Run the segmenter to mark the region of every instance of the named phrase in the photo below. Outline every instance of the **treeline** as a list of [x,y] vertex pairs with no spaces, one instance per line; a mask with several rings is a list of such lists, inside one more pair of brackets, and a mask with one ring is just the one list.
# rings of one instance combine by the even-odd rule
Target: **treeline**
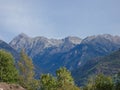
[[120,73],[119,73],[113,77],[109,76],[106,76],[102,74],[100,74],[90,78],[89,79],[87,83],[83,88],[83,90],[120,90]]
[[31,59],[25,54],[24,50],[21,51],[20,56],[20,60],[19,60],[16,62],[11,54],[3,50],[0,50],[0,82],[13,83],[19,84],[27,90],[120,90],[120,73],[114,76],[115,77],[106,76],[102,74],[100,74],[96,76],[90,78],[84,87],[80,87],[82,88],[76,86],[70,72],[64,67],[62,67],[56,71],[56,75],[54,76],[53,76],[50,74],[44,74],[40,75],[40,79],[35,79],[35,74],[34,69],[35,69]]
[[13,83],[19,84],[27,90],[79,90],[79,89],[75,84],[70,72],[65,68],[64,67],[57,70],[56,73],[56,77],[53,76],[49,74],[43,74],[41,75],[39,80],[34,78],[35,76],[35,74],[34,69],[35,69],[31,59],[27,56],[27,53],[26,55],[23,49],[20,53],[20,61],[19,59],[16,63],[12,55],[9,53],[3,50],[0,50],[0,82]]

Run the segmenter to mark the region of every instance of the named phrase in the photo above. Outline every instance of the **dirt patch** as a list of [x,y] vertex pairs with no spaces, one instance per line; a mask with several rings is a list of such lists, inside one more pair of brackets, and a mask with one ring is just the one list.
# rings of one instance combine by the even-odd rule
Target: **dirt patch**
[[27,90],[23,88],[19,85],[13,84],[12,84],[0,83],[0,90]]

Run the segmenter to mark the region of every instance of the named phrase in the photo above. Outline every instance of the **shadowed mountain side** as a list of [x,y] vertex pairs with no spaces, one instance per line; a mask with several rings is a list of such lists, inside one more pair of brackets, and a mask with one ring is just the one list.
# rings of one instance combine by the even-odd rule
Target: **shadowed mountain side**
[[13,49],[10,45],[5,42],[1,40],[0,41],[0,49],[3,49],[11,53],[15,59],[15,60],[19,60],[19,55],[17,51]]
[[72,71],[80,67],[85,65],[87,62],[93,58],[99,57],[100,56],[104,56],[109,54],[114,51],[118,50],[120,47],[120,37],[118,36],[114,36],[107,34],[94,36],[90,36],[82,40],[76,37],[68,37],[64,39],[58,39],[60,40],[54,39],[48,39],[44,37],[38,37],[32,38],[24,34],[21,34],[16,37],[10,42],[10,45],[19,52],[22,48],[24,48],[26,52],[33,60],[33,62],[35,65],[37,72],[42,73],[53,73],[57,69],[62,66],[68,67],[67,68]]
[[85,65],[80,67],[72,72],[73,75],[77,84],[79,85],[83,85],[85,82],[82,81],[86,81],[88,78],[89,77],[92,75],[94,75],[102,73],[106,75],[112,75],[110,76],[117,74],[119,71],[120,73],[120,50],[119,50],[117,51],[116,51],[106,56],[102,57],[95,58],[88,61]]

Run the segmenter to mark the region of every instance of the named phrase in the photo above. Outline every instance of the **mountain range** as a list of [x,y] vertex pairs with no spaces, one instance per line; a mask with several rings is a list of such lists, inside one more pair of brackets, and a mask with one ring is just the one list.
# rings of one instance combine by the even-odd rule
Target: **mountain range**
[[[36,74],[45,73],[50,73],[54,74],[56,69],[57,69],[62,66],[64,66],[68,68],[72,73],[73,77],[74,77],[77,84],[80,85],[82,84],[78,84],[86,80],[86,78],[93,74],[96,74],[104,71],[105,74],[111,74],[107,71],[111,70],[108,68],[109,69],[105,69],[105,65],[107,68],[109,63],[109,61],[112,57],[111,56],[111,53],[115,52],[119,52],[120,44],[120,36],[115,36],[107,34],[99,35],[89,36],[83,39],[82,39],[78,37],[74,37],[70,36],[63,39],[49,39],[45,37],[40,36],[36,37],[30,37],[27,35],[23,33],[22,33],[17,36],[8,44],[1,40],[0,43],[0,48],[4,49],[12,53],[16,60],[19,59],[15,57],[19,57],[18,54],[23,48],[28,55],[28,56],[32,58],[34,64],[36,69]],[[119,63],[112,62],[112,59],[110,65],[112,65],[116,67],[114,73],[118,73],[116,72],[119,71]],[[109,58],[107,58],[107,62],[103,57],[111,57]],[[104,65],[104,68],[101,67],[103,67]],[[79,79],[82,78],[84,79]],[[119,62],[119,58],[118,61]]]

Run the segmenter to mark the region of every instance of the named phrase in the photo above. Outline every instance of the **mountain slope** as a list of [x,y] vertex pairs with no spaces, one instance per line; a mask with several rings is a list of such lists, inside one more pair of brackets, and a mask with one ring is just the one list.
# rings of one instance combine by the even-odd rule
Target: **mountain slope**
[[48,39],[44,37],[38,37],[32,38],[22,33],[13,39],[10,43],[10,45],[18,51],[19,51],[23,48],[24,48],[27,54],[33,59],[33,63],[35,64],[36,68],[38,68],[39,72],[45,72],[49,73],[53,72],[61,66],[65,66],[71,71],[80,67],[87,63],[90,59],[100,56],[104,56],[120,48],[120,37],[118,36],[114,36],[107,34],[94,36],[90,36],[82,40],[76,37],[68,37],[64,39],[58,39],[60,40],[54,39]]
[[13,49],[10,45],[5,42],[1,40],[0,41],[0,49],[3,49],[11,53],[16,60],[20,59],[19,58],[19,55],[16,50]]
[[91,36],[86,38],[82,40],[81,44],[78,45],[72,49],[67,53],[63,55],[61,59],[65,61],[63,62],[67,64],[65,66],[72,70],[73,69],[75,69],[81,66],[84,66],[85,63],[87,63],[87,61],[92,59],[93,58],[100,56],[104,56],[109,54],[110,53],[119,49],[120,47],[120,37],[118,36],[114,36],[106,34],[105,35]]
[[103,57],[100,57],[89,60],[85,65],[80,67],[72,72],[74,77],[75,77],[76,82],[78,85],[82,85],[84,82],[82,81],[86,81],[89,76],[97,74],[102,73],[106,75],[112,75],[110,76],[117,74],[119,71],[120,73],[120,50],[119,50],[117,51],[116,51],[110,54]]
[[76,37],[68,37],[64,39],[58,39],[60,40],[54,39],[48,39],[44,37],[38,37],[32,38],[22,33],[13,39],[10,43],[10,45],[14,48],[19,52],[22,48],[24,48],[27,54],[33,59],[33,63],[35,64],[36,68],[38,68],[39,72],[45,72],[49,73],[53,72],[61,66],[65,66],[71,71],[80,67],[80,66],[84,66],[85,63],[87,63],[87,61],[93,58],[100,56],[104,56],[120,48],[120,37],[118,36],[114,36],[107,34],[94,36],[90,36],[82,40]]
[[56,49],[52,51],[52,53],[63,52],[68,51],[76,45],[81,43],[81,39],[77,37],[68,37],[64,39],[50,39],[43,37],[38,37],[32,38],[23,33],[20,34],[13,39],[10,43],[10,45],[18,51],[23,48],[24,48],[27,53],[32,57],[33,57],[37,54],[44,52],[44,50],[48,49],[49,48],[53,48]]
[[67,52],[73,48],[77,45],[81,43],[81,39],[77,37],[67,37],[63,39],[50,39],[43,37],[38,37],[32,38],[22,33],[22,34],[19,35],[13,39],[10,43],[11,47],[12,47],[18,51],[18,52],[23,48],[24,48],[27,54],[33,59],[33,63],[35,64],[36,68],[38,68],[39,72],[47,72],[51,71],[50,72],[54,71],[61,66],[60,62],[62,62],[61,59],[59,59],[63,54]]

